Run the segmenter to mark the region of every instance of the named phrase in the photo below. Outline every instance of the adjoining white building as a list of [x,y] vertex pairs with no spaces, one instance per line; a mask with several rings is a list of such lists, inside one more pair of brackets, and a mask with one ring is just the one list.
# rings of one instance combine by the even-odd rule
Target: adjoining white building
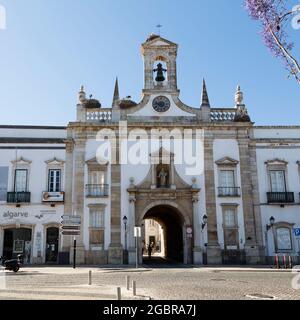
[[59,229],[61,221],[61,217],[64,213],[65,164],[65,148],[66,128],[58,127],[4,126],[0,126],[0,244],[0,254],[8,258],[14,257],[18,254],[23,253],[25,263],[56,263],[58,259],[58,253],[62,244]]
[[[141,102],[136,103],[128,98],[120,99],[117,81],[112,106],[105,109],[97,99],[87,99],[84,87],[80,89],[77,108],[77,120],[64,127],[0,126],[0,253],[9,258],[23,252],[26,263],[71,263],[73,236],[62,236],[59,228],[62,221],[61,215],[75,215],[81,218],[80,234],[77,238],[77,262],[84,264],[110,264],[135,263],[135,242],[133,230],[135,226],[148,226],[147,220],[158,222],[163,231],[162,244],[166,259],[187,264],[199,264],[270,263],[276,254],[293,256],[295,261],[300,257],[300,246],[296,231],[300,226],[300,126],[287,127],[254,127],[243,100],[243,94],[239,86],[235,95],[235,104],[228,109],[211,107],[204,81],[201,105],[194,107],[187,106],[180,100],[177,85],[177,44],[152,34],[142,46],[145,79]],[[148,230],[144,230],[138,247],[157,236]],[[138,257],[142,262],[142,250]]]

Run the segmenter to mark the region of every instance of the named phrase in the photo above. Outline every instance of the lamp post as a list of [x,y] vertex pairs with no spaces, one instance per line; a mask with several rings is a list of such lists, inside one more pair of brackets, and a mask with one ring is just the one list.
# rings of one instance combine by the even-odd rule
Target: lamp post
[[124,233],[125,239],[125,243],[124,258],[124,263],[127,264],[128,264],[128,258],[127,243],[127,227],[128,219],[126,215],[123,217],[123,221],[125,234]]
[[266,230],[268,231],[274,226],[275,222],[275,219],[272,215],[269,221],[270,223],[266,225]]
[[275,219],[272,215],[269,220],[269,224],[266,225],[265,239],[266,245],[266,253],[267,257],[269,257],[269,253],[268,240],[268,231],[273,228],[273,227],[275,223]]
[[77,268],[76,267],[76,238],[74,235],[73,244],[73,269]]
[[202,227],[202,231],[204,229],[207,223],[208,218],[207,215],[204,215],[203,218]]
[[205,214],[202,219],[201,232],[202,238],[203,250],[202,256],[203,264],[207,264],[207,253],[205,249],[203,248],[205,248],[204,243],[204,236],[203,231],[205,227],[207,224],[207,222],[208,218],[206,214]]

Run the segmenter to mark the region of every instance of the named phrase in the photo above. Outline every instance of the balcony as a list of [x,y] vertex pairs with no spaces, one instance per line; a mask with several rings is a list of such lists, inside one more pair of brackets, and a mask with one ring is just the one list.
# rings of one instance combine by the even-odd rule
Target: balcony
[[219,187],[218,190],[218,196],[221,197],[239,197],[240,195],[240,187]]
[[267,195],[268,204],[283,204],[294,203],[295,201],[293,192],[268,192]]
[[86,196],[89,197],[107,197],[109,194],[109,185],[107,184],[90,184],[86,185]]
[[8,192],[7,195],[7,203],[30,203],[31,193],[29,192]]

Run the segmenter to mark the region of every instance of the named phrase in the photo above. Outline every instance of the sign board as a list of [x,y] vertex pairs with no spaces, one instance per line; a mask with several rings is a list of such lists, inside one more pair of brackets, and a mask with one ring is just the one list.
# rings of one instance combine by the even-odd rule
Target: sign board
[[193,230],[191,227],[188,227],[186,230],[187,234],[192,234]]
[[81,222],[81,218],[80,216],[76,216],[64,215],[62,217],[63,221],[62,222],[61,231],[62,235],[69,236],[79,236],[80,234]]
[[80,232],[80,225],[75,226],[77,225],[64,225],[60,228],[62,228],[62,230],[79,230]]
[[43,202],[63,202],[64,200],[64,192],[43,192]]
[[140,238],[141,236],[141,227],[134,227],[134,237],[136,238]]
[[62,235],[74,236],[78,236],[80,235],[80,231],[72,230],[63,230],[62,233]]
[[81,217],[79,216],[72,216],[68,215],[64,215],[62,216],[63,222],[62,220],[62,225],[80,225],[81,223]]
[[300,240],[300,228],[296,228],[294,229],[295,233],[295,237],[299,238]]

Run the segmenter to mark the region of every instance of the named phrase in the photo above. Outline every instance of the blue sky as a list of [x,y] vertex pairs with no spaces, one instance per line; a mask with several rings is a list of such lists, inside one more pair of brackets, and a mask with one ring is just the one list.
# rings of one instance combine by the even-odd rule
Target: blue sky
[[[131,95],[134,100],[139,102],[143,85],[143,64],[140,52],[140,45],[150,33],[156,32],[155,26],[159,23],[163,24],[162,36],[179,44],[178,67],[178,84],[181,91],[181,99],[190,106],[198,107],[200,103],[202,77],[205,77],[212,107],[233,107],[234,95],[237,84],[241,85],[252,120],[259,125],[277,124],[284,125],[300,124],[300,87],[295,80],[287,80],[287,74],[280,60],[273,58],[261,42],[258,23],[249,19],[242,6],[243,0],[147,0],[0,0],[0,4],[5,6],[7,14],[7,30],[0,30],[0,92],[1,124],[65,125],[70,121],[75,121],[77,93],[81,84],[85,84],[87,93],[100,100],[103,106],[110,107],[115,79],[118,75],[121,97]],[[299,40],[300,30],[296,31],[291,28],[292,37]],[[298,0],[291,0],[292,5],[298,4]]]

